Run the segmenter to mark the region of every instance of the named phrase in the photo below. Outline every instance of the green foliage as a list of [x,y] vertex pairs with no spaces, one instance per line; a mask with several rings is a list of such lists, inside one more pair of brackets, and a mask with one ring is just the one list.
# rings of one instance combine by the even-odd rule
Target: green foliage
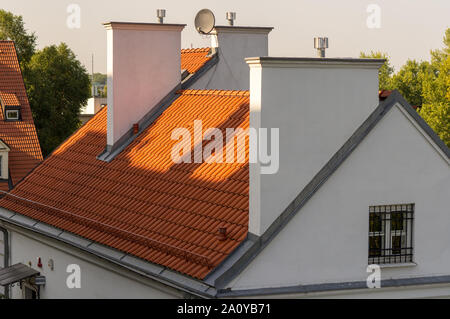
[[36,37],[34,33],[28,33],[24,26],[22,16],[16,16],[9,12],[0,9],[0,40],[14,40],[26,86],[31,108],[43,154],[47,155],[78,128],[80,124],[78,117],[79,112],[90,96],[90,80],[85,69],[76,58],[74,54],[65,44],[47,47],[36,53]]
[[408,101],[411,105],[419,107],[423,106],[423,87],[426,82],[432,81],[435,76],[432,65],[428,62],[419,62],[415,60],[408,60],[395,75],[391,79],[392,88],[397,89]]
[[94,73],[93,76],[93,83],[103,84],[106,85],[107,80],[107,76],[106,74],[98,73]]
[[395,75],[390,65],[387,54],[379,52],[372,52],[369,54],[360,53],[362,58],[383,58],[387,59],[386,63],[380,70],[380,90],[398,90],[410,104],[419,108],[419,113],[430,126],[450,148],[450,28],[445,32],[443,49],[432,50],[430,63],[426,61],[420,62],[413,60],[408,60]]
[[446,144],[450,147],[450,53],[440,67],[438,71],[438,75],[434,81],[429,81],[424,83],[423,92],[424,100],[425,102],[420,110],[420,114],[424,119]]
[[382,90],[390,90],[392,86],[391,81],[392,74],[394,73],[394,68],[391,66],[389,56],[385,53],[383,53],[378,51],[376,52],[372,51],[368,54],[367,54],[363,52],[360,53],[360,58],[386,59],[386,61],[379,71],[379,89]]
[[4,10],[0,9],[0,40],[11,40],[15,42],[17,52],[22,69],[23,69],[30,60],[33,55],[35,51],[36,41],[36,37],[34,33],[27,33],[24,24],[23,20],[21,16],[16,16],[11,13]]
[[432,71],[434,76],[429,78],[423,82],[422,93],[424,103],[420,110],[420,114],[424,119],[446,144],[450,147],[450,28],[446,30],[444,38],[444,48],[441,50],[435,50],[431,52],[432,57],[431,62]]
[[79,116],[81,106],[86,104],[87,100],[90,96],[90,79],[86,70],[76,58],[75,54],[70,50],[66,44],[63,43],[58,46],[53,45],[45,48],[34,55],[29,64],[29,75],[26,80],[26,84],[28,88],[29,97],[34,119],[42,149],[44,155],[47,155],[62,142],[72,134],[80,125]]

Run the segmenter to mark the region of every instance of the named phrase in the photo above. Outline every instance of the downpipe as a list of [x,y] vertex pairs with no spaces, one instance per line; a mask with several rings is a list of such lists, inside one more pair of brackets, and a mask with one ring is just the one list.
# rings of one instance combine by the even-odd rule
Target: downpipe
[[[4,233],[3,234],[4,252],[4,268],[10,267],[9,266],[10,253],[9,240],[9,234],[7,229],[3,227],[0,226],[0,232]],[[4,290],[5,298],[8,299],[9,299],[9,286],[5,286]]]

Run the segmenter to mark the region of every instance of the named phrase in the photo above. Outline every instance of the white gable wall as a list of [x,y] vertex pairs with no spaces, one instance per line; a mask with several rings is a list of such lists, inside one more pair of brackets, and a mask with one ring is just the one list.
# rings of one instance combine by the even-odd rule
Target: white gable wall
[[[115,265],[91,254],[82,252],[78,249],[60,242],[20,228],[3,225],[8,228],[10,239],[10,265],[21,263],[27,265],[31,262],[31,267],[39,271],[46,279],[46,285],[40,289],[41,299],[85,299],[108,298],[158,299],[183,298],[183,292],[173,289]],[[68,289],[66,282],[70,273],[66,273],[67,265],[78,264],[81,270],[81,288]],[[11,299],[22,299],[22,291],[17,285],[11,289]],[[48,265],[49,258],[54,260],[54,270],[50,269]],[[43,268],[37,268],[37,257],[41,257]]]
[[378,70],[384,61],[349,59],[293,59],[276,58],[269,60],[262,58],[252,58],[246,60],[250,67],[251,88],[250,93],[250,127],[255,128],[279,128],[279,169],[275,174],[261,175],[261,163],[250,163],[249,218],[249,232],[261,236],[277,217],[283,212],[299,193],[362,123],[375,109],[379,103],[378,90]]
[[230,286],[234,289],[291,286],[302,284],[333,283],[351,281],[363,281],[367,280],[369,210],[369,206],[373,205],[415,203],[413,240],[414,244],[414,259],[416,266],[390,268],[382,268],[382,278],[396,278],[428,276],[450,274],[450,213],[449,204],[450,176],[449,163],[416,128],[399,108],[394,106],[330,178],[277,236],[241,274]]
[[208,89],[231,90],[249,90],[249,70],[244,58],[256,56],[268,56],[268,35],[272,28],[248,27],[231,27],[227,26],[223,27],[218,26],[213,32],[214,33],[211,37],[212,42],[211,46],[218,51],[219,59],[216,65],[210,69],[189,88],[194,89]]

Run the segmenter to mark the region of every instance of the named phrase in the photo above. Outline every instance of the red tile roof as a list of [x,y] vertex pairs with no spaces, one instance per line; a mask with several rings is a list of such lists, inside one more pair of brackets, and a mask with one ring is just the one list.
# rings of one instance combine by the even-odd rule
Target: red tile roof
[[[220,128],[225,133],[226,128],[249,128],[249,93],[245,91],[206,91],[188,90],[180,92],[180,96],[163,113],[156,121],[143,132],[109,164],[95,158],[104,150],[106,142],[106,107],[64,143],[20,184],[11,193],[32,202],[27,202],[7,194],[0,202],[1,206],[78,235],[197,278],[203,278],[245,239],[248,229],[249,182],[248,159],[248,137],[245,163],[192,163],[174,164],[171,159],[171,149],[178,142],[171,140],[172,130],[179,127],[188,128],[192,135],[194,120],[202,120],[203,130],[214,127]],[[219,227],[227,227],[228,239],[220,242]]]
[[[386,100],[392,93],[394,91],[390,90],[380,90],[379,93],[379,100],[382,101]],[[418,106],[416,106],[412,105],[413,108],[417,110],[418,108]]]
[[3,103],[4,105],[13,106],[20,106],[20,103],[16,95],[11,93],[8,93],[0,92],[0,99]]
[[211,49],[209,48],[198,48],[194,49],[182,49],[181,54],[181,69],[186,70],[191,74],[196,72],[207,62],[212,58],[207,56]]
[[[0,107],[0,137],[11,149],[9,156],[9,167],[13,185],[17,183],[42,161],[42,155],[28,100],[15,48],[14,42],[10,41],[0,41],[0,97],[5,105],[20,105],[22,121],[8,122],[4,121],[3,109]],[[0,187],[1,190],[7,190],[4,182]]]
[[379,93],[379,97],[380,101],[382,101],[386,99],[391,95],[392,91],[390,90],[380,90]]

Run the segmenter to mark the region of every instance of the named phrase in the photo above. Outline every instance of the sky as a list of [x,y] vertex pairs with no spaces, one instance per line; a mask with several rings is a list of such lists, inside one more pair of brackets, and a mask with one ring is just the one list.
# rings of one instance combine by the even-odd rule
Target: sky
[[[358,57],[360,52],[380,51],[388,53],[396,70],[409,59],[428,60],[430,49],[442,48],[442,41],[445,30],[450,27],[450,0],[261,0],[137,0],[38,0],[1,0],[0,8],[22,16],[29,31],[35,32],[38,38],[38,48],[62,42],[67,43],[87,69],[92,73],[91,62],[94,53],[94,71],[106,73],[106,32],[101,23],[112,21],[143,22],[156,22],[156,9],[163,8],[167,10],[166,23],[188,24],[182,34],[182,48],[209,46],[210,41],[207,36],[200,36],[193,27],[196,12],[207,7],[215,13],[217,25],[226,25],[226,11],[233,11],[237,13],[235,25],[250,26],[269,26],[274,28],[269,37],[269,56],[311,57],[316,55],[313,45],[313,38],[317,36],[326,36],[330,39],[326,57]],[[80,28],[69,28],[67,21],[73,12],[66,12],[72,3],[80,7]]]

